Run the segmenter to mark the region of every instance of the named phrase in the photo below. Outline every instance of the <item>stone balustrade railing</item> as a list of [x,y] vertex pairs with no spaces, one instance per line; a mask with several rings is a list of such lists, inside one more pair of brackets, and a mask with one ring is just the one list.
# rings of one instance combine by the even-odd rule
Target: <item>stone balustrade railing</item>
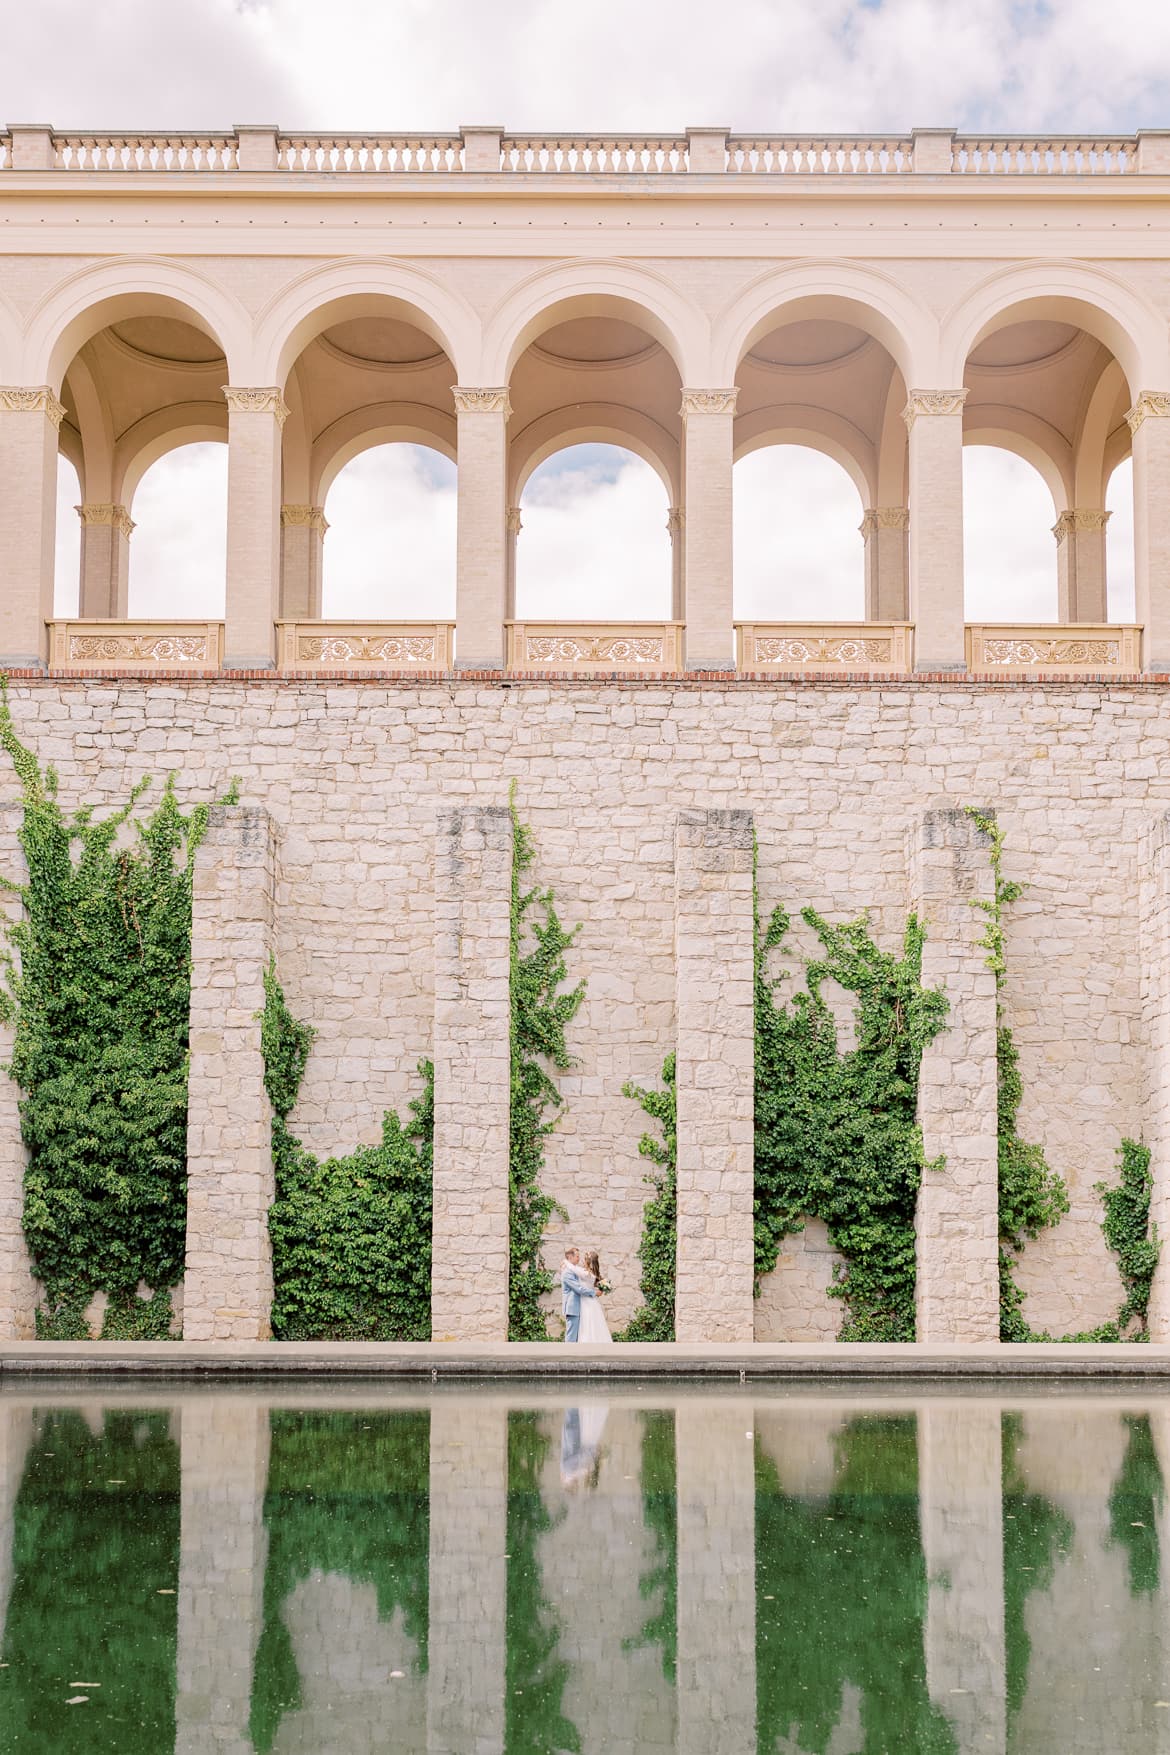
[[1141,669],[1141,627],[1132,624],[968,624],[965,631],[967,668],[970,672],[1021,675],[1040,673],[1095,674],[1112,672],[1131,675]]
[[683,622],[531,622],[511,621],[507,623],[507,665],[510,670],[594,673],[602,672],[674,672],[682,669]]
[[49,667],[62,671],[171,669],[200,671],[219,669],[222,663],[224,627],[223,621],[167,621],[76,619],[49,622]]
[[300,671],[347,671],[369,669],[402,669],[451,670],[454,656],[454,624],[449,622],[285,621],[277,622],[279,664],[282,669]]
[[736,623],[736,668],[743,672],[792,671],[835,673],[907,673],[913,666],[913,625],[904,623],[821,623]]
[[1141,131],[1132,136],[1065,136],[1009,137],[958,134],[944,129],[916,130],[905,136],[739,134],[718,128],[691,128],[674,135],[509,134],[497,127],[467,127],[449,134],[283,133],[273,127],[241,127],[229,133],[59,133],[45,126],[15,124],[0,136],[0,171],[223,173],[230,172],[433,176],[483,174],[582,176],[663,176],[688,173],[816,177],[851,175],[1112,176],[1135,173],[1170,174],[1170,131]]

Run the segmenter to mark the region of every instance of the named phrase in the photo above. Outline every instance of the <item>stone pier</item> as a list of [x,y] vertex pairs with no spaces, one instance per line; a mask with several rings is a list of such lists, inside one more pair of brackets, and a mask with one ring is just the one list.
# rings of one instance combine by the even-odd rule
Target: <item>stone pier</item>
[[754,1333],[753,1273],[754,1269],[753,1214],[754,1182],[753,819],[748,811],[681,811],[676,827],[676,974],[678,1254],[676,1296],[676,1338],[681,1342],[751,1341]]
[[266,811],[256,807],[217,806],[212,809],[207,834],[196,855],[193,902],[188,1147],[188,1206],[183,1330],[186,1340],[240,1340],[268,1338],[273,1287],[267,1218],[274,1191],[271,1146],[271,1109],[264,1089],[259,1016],[264,1004],[263,977],[273,950],[276,867],[276,830]]
[[946,1158],[941,1170],[926,1169],[917,1205],[917,1338],[921,1341],[985,1342],[998,1340],[998,1216],[996,998],[994,973],[987,967],[987,951],[980,943],[988,918],[979,903],[993,898],[989,840],[962,808],[929,809],[909,838],[910,903],[927,927],[921,982],[944,992],[951,1006],[944,1029],[926,1049],[921,1066],[918,1106],[926,1159]]
[[[473,807],[443,813],[439,818],[435,884],[435,1113],[433,1195],[432,1332],[434,1340],[506,1340],[508,1323],[510,1040],[510,932],[512,825],[507,808]],[[474,1250],[474,1272],[468,1270],[470,1249]]]
[[[27,1156],[20,1131],[19,1088],[6,1073],[0,1070],[0,1340],[31,1339],[35,1333],[36,1283],[32,1276],[22,1227],[24,1170]],[[26,865],[18,837],[24,811],[19,801],[0,804],[0,875],[17,884],[26,881]],[[0,890],[0,919],[10,922],[20,918],[23,903],[12,891]],[[12,1027],[0,1022],[0,1067],[10,1062],[13,1045]]]

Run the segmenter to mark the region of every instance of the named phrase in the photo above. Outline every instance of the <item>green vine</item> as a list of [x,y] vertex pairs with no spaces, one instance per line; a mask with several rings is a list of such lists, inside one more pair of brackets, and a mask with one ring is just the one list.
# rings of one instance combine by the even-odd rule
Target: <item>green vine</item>
[[[510,1132],[509,1155],[510,1236],[508,1334],[511,1341],[547,1341],[546,1319],[538,1301],[555,1283],[543,1260],[543,1238],[552,1216],[569,1217],[559,1203],[540,1189],[540,1176],[544,1166],[544,1140],[554,1129],[563,1100],[551,1072],[567,1070],[572,1063],[564,1032],[584,1000],[585,982],[564,993],[558,991],[567,976],[565,954],[580,929],[563,930],[549,889],[523,889],[522,876],[536,858],[530,830],[518,819],[514,782],[509,795],[513,841],[510,923]],[[543,919],[528,919],[532,910],[543,911]]]
[[639,1140],[639,1152],[656,1166],[644,1179],[655,1192],[644,1205],[641,1240],[637,1254],[642,1265],[640,1288],[644,1303],[614,1340],[628,1342],[672,1342],[675,1338],[675,1291],[677,1256],[677,1202],[676,1059],[672,1051],[663,1062],[661,1091],[644,1088],[631,1081],[623,1084],[623,1095],[639,1103],[644,1112],[658,1125],[661,1137],[646,1131]]
[[271,1320],[274,1337],[286,1340],[430,1340],[434,1071],[430,1060],[418,1063],[424,1090],[410,1103],[411,1119],[405,1126],[393,1110],[384,1113],[382,1143],[358,1148],[345,1158],[316,1159],[287,1127],[316,1033],[290,1015],[273,961],[264,977],[265,1005],[260,1016],[265,1085],[273,1110],[271,1133],[276,1195],[268,1214],[275,1284]]
[[[755,965],[755,1281],[776,1267],[782,1238],[801,1229],[806,1216],[824,1220],[831,1244],[846,1260],[829,1292],[847,1306],[839,1338],[843,1341],[911,1341],[915,1334],[915,1204],[926,1164],[916,1113],[918,1080],[923,1050],[944,1026],[948,1005],[942,992],[922,987],[921,974],[925,929],[913,914],[907,920],[900,957],[879,949],[864,917],[835,927],[807,907],[801,916],[819,937],[823,954],[806,968],[806,991],[797,993],[787,1007],[776,1002],[780,981],[769,974],[769,956],[782,944],[791,923],[787,912],[777,907],[761,931],[757,905]],[[856,1047],[840,1052],[835,1021],[821,990],[830,979],[855,996]]]
[[183,1272],[186,1214],[186,1151],[192,888],[194,857],[209,818],[206,804],[184,814],[169,776],[159,804],[145,821],[132,815],[150,781],[139,781],[125,806],[96,823],[90,806],[67,815],[58,799],[56,774],[18,740],[5,691],[0,693],[0,738],[21,784],[23,812],[19,836],[28,871],[24,885],[5,884],[23,902],[23,917],[8,926],[0,999],[0,1017],[15,1028],[10,1074],[20,1088],[21,1131],[29,1155],[24,1178],[23,1227],[35,1273],[44,1290],[36,1328],[42,1338],[89,1339],[85,1310],[96,1293],[109,1294],[102,1335],[112,1338],[158,1338],[170,1333],[171,1291]]

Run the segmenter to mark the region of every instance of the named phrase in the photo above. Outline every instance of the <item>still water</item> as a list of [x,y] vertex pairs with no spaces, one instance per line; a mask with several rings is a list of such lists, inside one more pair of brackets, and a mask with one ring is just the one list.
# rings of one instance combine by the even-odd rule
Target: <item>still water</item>
[[0,1394],[0,1750],[26,1755],[609,1755],[985,1755],[1124,1755],[1170,1751],[1170,1398],[1103,1393],[1020,1398],[663,1389],[606,1393],[340,1391],[36,1392],[28,1387]]

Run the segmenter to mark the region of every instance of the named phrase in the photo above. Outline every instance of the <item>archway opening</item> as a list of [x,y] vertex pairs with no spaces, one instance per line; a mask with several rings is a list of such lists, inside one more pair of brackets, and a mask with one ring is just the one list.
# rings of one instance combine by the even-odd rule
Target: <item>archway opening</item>
[[971,622],[1055,622],[1058,618],[1057,559],[1052,529],[1056,515],[1051,492],[1037,470],[1022,458],[997,446],[967,445],[963,452],[965,616]]
[[450,620],[455,612],[457,466],[433,447],[394,441],[363,450],[340,469],[328,491],[324,506],[328,529],[324,547],[322,614],[331,619]]
[[667,620],[672,615],[672,552],[667,491],[657,472],[634,452],[610,443],[572,444],[548,457],[529,477],[520,499],[521,531],[517,541],[515,613],[519,620]]
[[734,614],[737,621],[782,621],[863,620],[865,615],[864,550],[859,528],[863,509],[857,487],[839,462],[805,445],[768,444],[738,459],[733,471]]
[[1110,515],[1105,534],[1108,619],[1112,622],[1132,623],[1136,618],[1134,564],[1134,502],[1132,457],[1125,457],[1111,472],[1105,494],[1105,507]]
[[57,464],[54,590],[54,616],[65,619],[76,617],[79,612],[82,532],[77,508],[82,504],[82,491],[78,472],[69,458],[59,452]]
[[225,610],[225,583],[228,459],[226,444],[201,442],[178,446],[150,465],[139,482],[131,511],[136,526],[130,546],[128,613],[136,619],[221,619]]

